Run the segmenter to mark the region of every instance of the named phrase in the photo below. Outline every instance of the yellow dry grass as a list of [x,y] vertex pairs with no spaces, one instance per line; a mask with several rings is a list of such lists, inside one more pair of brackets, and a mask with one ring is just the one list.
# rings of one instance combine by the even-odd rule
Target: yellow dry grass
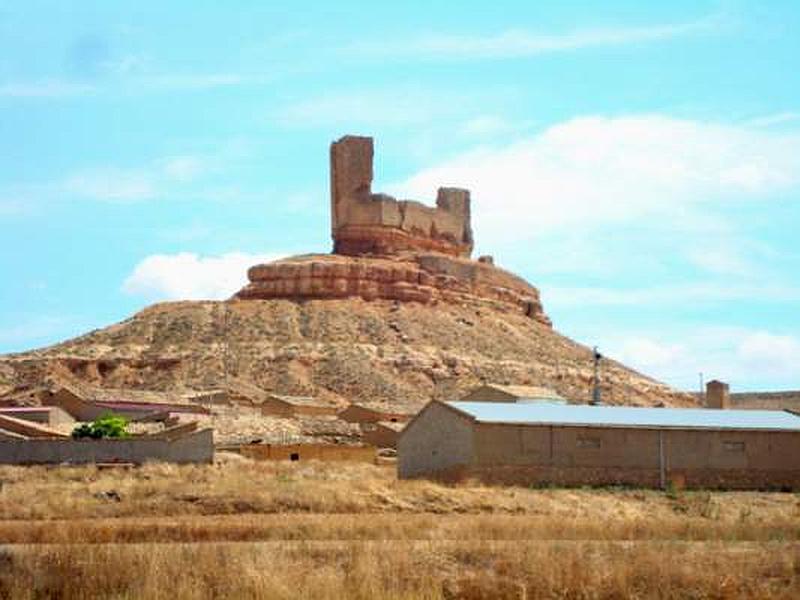
[[0,468],[0,598],[486,598],[792,598],[800,596],[800,496],[749,492],[684,492],[673,494],[647,490],[494,488],[472,483],[452,487],[426,481],[397,481],[391,468],[359,464],[271,463],[230,460],[211,466],[150,465],[132,470],[99,470],[95,468]]

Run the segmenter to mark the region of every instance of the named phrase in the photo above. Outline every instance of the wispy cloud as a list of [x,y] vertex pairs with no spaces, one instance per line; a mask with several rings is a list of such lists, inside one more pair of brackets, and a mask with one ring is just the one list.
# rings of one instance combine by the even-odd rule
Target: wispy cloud
[[273,116],[284,125],[305,127],[314,126],[402,126],[428,124],[436,120],[458,120],[468,118],[480,108],[490,102],[496,106],[505,102],[508,90],[500,89],[489,91],[435,89],[412,85],[399,84],[388,88],[350,88],[289,103]]
[[0,197],[0,217],[13,217],[27,214],[30,212],[28,204],[21,199],[12,197],[6,198]]
[[167,300],[183,300],[224,299],[229,297],[247,282],[246,274],[249,267],[281,258],[282,254],[270,254],[262,255],[237,252],[214,256],[201,256],[193,253],[183,252],[169,255],[161,254],[148,256],[138,263],[123,283],[122,288],[126,293],[143,297],[150,301]]
[[527,29],[513,29],[489,35],[472,34],[432,33],[414,37],[403,37],[399,42],[393,39],[357,42],[344,48],[344,52],[349,56],[369,57],[373,59],[409,58],[444,60],[505,59],[534,56],[549,53],[573,51],[590,48],[662,41],[669,39],[719,31],[731,24],[728,19],[718,15],[713,15],[698,20],[681,23],[648,25],[633,27],[609,27],[578,30],[555,34],[538,32]]
[[77,196],[96,200],[111,201],[133,201],[150,199],[156,195],[156,186],[151,174],[145,171],[110,167],[89,170],[77,173],[67,178],[63,185],[65,191]]
[[163,157],[143,166],[136,167],[101,166],[81,170],[68,176],[58,187],[62,190],[75,196],[88,199],[113,202],[131,202],[148,200],[175,192],[175,186],[188,184],[217,167],[213,159],[203,156],[186,154]]
[[785,111],[772,114],[764,115],[750,119],[747,123],[748,124],[755,127],[768,127],[778,125],[784,125],[788,123],[796,122],[800,121],[800,112],[794,111]]
[[96,91],[95,85],[50,79],[47,80],[24,82],[10,82],[0,84],[0,97],[13,98],[44,98],[67,97],[85,95]]
[[49,98],[63,98],[124,92],[130,94],[194,91],[227,87],[261,84],[269,81],[268,77],[233,73],[169,73],[142,75],[131,75],[126,72],[118,72],[113,76],[103,79],[94,79],[90,82],[59,79],[48,79],[37,81],[21,81],[0,83],[0,97],[24,99]]

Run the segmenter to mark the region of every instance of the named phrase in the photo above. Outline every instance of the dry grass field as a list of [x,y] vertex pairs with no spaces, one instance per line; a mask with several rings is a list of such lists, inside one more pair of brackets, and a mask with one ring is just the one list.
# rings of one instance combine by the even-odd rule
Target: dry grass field
[[152,465],[130,470],[99,470],[95,468],[0,468],[0,598],[541,598],[800,598],[800,496],[793,494],[646,491],[623,489],[549,489],[491,488],[472,483],[451,487],[425,481],[397,481],[391,467],[310,463],[255,463],[231,456],[212,466]]

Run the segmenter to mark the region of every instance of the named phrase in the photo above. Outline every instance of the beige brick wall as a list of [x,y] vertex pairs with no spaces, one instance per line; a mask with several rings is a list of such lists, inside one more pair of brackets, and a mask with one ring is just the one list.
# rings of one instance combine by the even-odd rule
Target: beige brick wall
[[472,425],[470,419],[441,403],[433,402],[426,406],[423,410],[404,430],[398,441],[398,474],[400,478],[416,477],[471,464],[474,457]]

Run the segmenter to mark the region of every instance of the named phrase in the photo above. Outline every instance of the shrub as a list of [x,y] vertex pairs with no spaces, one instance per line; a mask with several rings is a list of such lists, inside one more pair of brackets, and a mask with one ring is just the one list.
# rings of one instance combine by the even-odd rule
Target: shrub
[[85,423],[75,427],[71,434],[74,439],[81,439],[88,438],[93,439],[124,438],[128,435],[126,429],[128,422],[124,417],[111,415],[109,414],[100,417],[91,423]]

